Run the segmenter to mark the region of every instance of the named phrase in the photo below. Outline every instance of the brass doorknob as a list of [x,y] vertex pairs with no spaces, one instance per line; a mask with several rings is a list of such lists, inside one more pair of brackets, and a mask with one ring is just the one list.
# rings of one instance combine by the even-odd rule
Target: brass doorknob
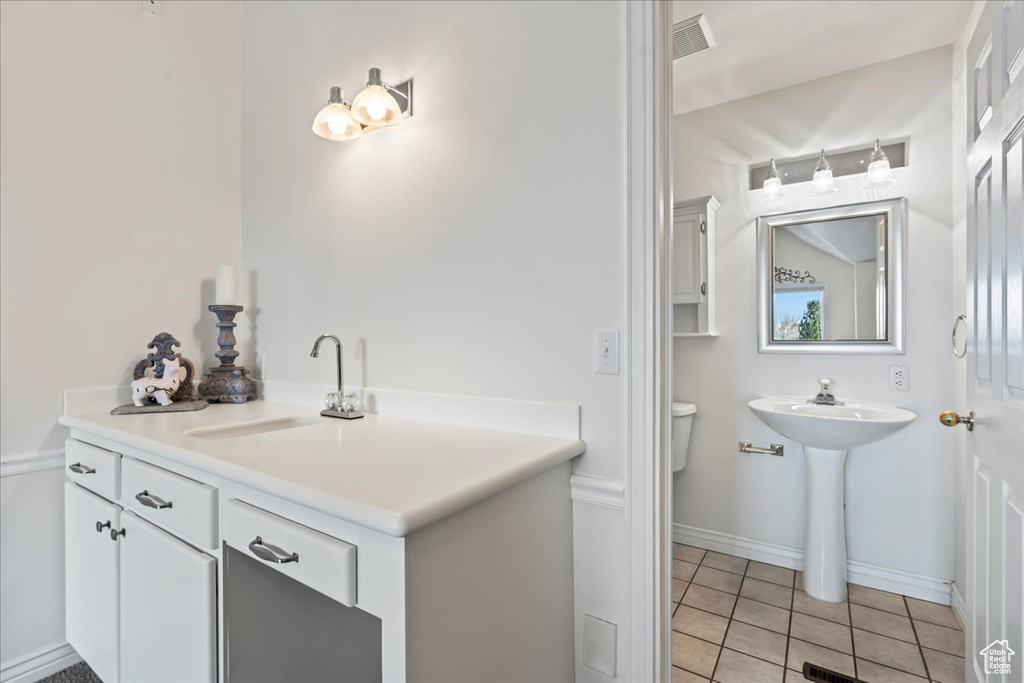
[[961,416],[954,411],[946,411],[940,414],[939,421],[944,425],[948,427],[954,427],[960,424],[965,424],[969,432],[974,430],[974,415],[973,410],[969,410],[965,416]]

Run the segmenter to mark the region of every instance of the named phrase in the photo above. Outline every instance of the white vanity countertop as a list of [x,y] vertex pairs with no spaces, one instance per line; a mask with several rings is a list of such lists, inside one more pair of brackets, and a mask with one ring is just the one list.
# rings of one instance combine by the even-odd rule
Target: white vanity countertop
[[[197,412],[114,416],[104,413],[64,415],[59,423],[251,487],[392,536],[401,537],[489,497],[547,469],[584,453],[583,441],[460,426],[369,414],[357,421],[320,417],[316,409],[256,401],[241,405],[216,405]],[[213,439],[190,436],[187,432],[293,417],[313,419],[313,424],[230,438]]]

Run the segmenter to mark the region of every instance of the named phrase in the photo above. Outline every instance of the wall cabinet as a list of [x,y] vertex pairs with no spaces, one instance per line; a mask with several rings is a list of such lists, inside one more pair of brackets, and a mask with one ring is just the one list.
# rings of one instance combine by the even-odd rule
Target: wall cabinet
[[673,333],[675,337],[696,336],[716,336],[715,311],[715,245],[714,240],[716,212],[720,205],[714,197],[709,196],[675,203],[671,236],[672,270],[671,274],[673,313]]

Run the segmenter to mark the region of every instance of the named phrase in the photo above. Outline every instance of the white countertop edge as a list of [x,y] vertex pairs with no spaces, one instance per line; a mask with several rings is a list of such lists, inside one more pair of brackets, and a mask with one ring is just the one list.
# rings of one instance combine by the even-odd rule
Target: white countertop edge
[[578,440],[548,453],[517,470],[451,497],[442,504],[427,506],[404,515],[376,507],[351,502],[344,498],[322,493],[294,483],[161,442],[92,422],[85,416],[65,415],[58,419],[61,425],[86,432],[261,491],[340,519],[395,537],[404,537],[449,515],[488,498],[554,466],[570,460],[585,452],[585,443]]

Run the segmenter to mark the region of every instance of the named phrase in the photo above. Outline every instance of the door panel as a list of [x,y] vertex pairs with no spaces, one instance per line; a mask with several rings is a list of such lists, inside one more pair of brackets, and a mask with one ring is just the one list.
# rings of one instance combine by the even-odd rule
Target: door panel
[[968,84],[975,120],[969,123],[967,154],[971,184],[968,189],[968,315],[971,321],[968,349],[968,401],[975,414],[975,427],[966,440],[973,468],[973,485],[969,488],[968,552],[968,653],[967,679],[987,682],[1021,680],[1022,659],[1014,657],[1010,674],[987,673],[983,651],[991,642],[1006,639],[1011,650],[1024,653],[1021,627],[1024,596],[1024,420],[1024,295],[1022,291],[1024,248],[1024,144],[1020,138],[1024,124],[1024,80],[1018,76],[1021,46],[1024,42],[1024,14],[1019,2],[988,2],[967,51],[967,68],[975,74]]
[[216,572],[214,559],[196,550],[130,513],[125,513],[121,519],[126,533],[121,539],[121,675],[125,683],[211,683],[216,680]]
[[701,227],[705,225],[703,215],[699,213],[676,215],[673,222],[672,244],[673,262],[672,274],[673,284],[673,304],[703,303],[704,297],[701,286],[705,280],[702,256],[704,252],[703,243],[704,234]]
[[65,483],[66,636],[68,641],[105,683],[116,683],[118,679],[118,558],[119,544],[111,539],[110,528],[120,528],[120,508],[69,481]]

